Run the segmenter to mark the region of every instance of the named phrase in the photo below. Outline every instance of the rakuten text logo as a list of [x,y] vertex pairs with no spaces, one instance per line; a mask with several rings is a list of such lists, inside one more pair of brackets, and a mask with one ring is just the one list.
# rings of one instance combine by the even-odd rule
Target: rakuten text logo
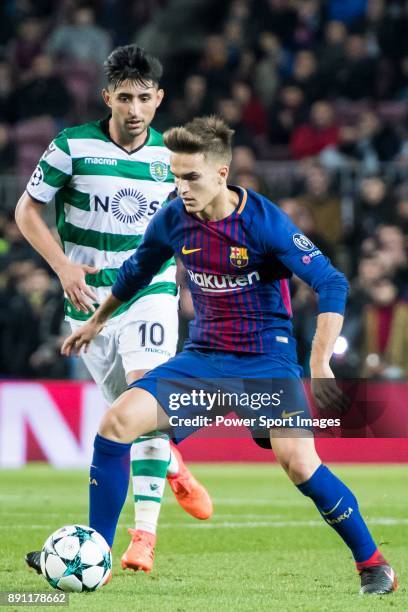
[[245,275],[240,275],[236,276],[232,275],[219,275],[195,272],[188,270],[189,277],[193,283],[201,288],[203,292],[222,293],[238,291],[242,288],[249,286],[260,280],[260,276],[258,271],[254,271]]

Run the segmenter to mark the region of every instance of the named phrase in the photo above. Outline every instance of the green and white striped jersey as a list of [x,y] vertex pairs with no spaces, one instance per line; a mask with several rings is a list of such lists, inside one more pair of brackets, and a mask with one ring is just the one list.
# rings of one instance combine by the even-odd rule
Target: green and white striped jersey
[[[106,297],[116,278],[118,269],[137,247],[151,218],[161,207],[174,187],[173,179],[169,165],[169,151],[165,148],[161,134],[150,128],[146,144],[130,153],[109,138],[108,119],[85,124],[63,130],[52,142],[42,157],[27,185],[26,191],[35,200],[45,204],[55,198],[57,228],[66,254],[72,261],[97,267],[100,271],[95,275],[87,274],[86,283],[94,288],[100,304]],[[149,285],[116,311],[115,315],[121,314],[136,300],[145,295],[155,293],[177,294],[175,279],[175,263],[173,259],[165,264]],[[90,316],[78,311],[66,300],[65,311],[67,318],[83,320]]]

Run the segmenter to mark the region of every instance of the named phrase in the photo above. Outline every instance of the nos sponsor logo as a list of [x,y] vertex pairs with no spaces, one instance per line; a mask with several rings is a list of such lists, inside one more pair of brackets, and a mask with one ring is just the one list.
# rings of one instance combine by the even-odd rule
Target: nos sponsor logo
[[108,196],[94,196],[94,209],[96,212],[100,210],[106,213],[111,212],[116,219],[125,224],[133,223],[141,220],[145,217],[149,217],[153,216],[160,206],[160,201],[149,202],[143,194],[132,188],[125,188],[120,190],[111,198]]

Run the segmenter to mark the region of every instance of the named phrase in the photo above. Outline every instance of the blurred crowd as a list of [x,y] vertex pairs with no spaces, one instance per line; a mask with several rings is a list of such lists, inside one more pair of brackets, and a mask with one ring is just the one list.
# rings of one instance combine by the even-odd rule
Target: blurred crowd
[[[217,112],[236,130],[232,181],[264,193],[281,206],[295,222],[348,276],[351,287],[347,316],[334,360],[336,372],[346,377],[401,378],[408,374],[408,290],[406,241],[408,217],[408,2],[401,0],[229,0],[222,3],[202,0],[206,19],[201,36],[187,36],[193,25],[185,22],[182,31],[170,32],[165,60],[165,100],[154,124],[160,129],[184,122],[196,115]],[[0,7],[0,185],[2,175],[28,176],[55,133],[63,127],[105,115],[99,94],[103,84],[102,63],[114,46],[137,41],[141,32],[155,22],[156,16],[183,10],[183,0],[97,0],[85,3],[69,0],[4,0]],[[63,377],[76,375],[70,363],[57,356],[64,332],[62,320],[62,297],[56,278],[20,236],[11,211],[3,210],[0,202],[0,373],[9,377]],[[307,371],[316,314],[316,297],[308,287],[294,278],[292,285],[295,331],[299,344],[299,356]],[[180,50],[180,40],[191,40],[191,48]],[[194,0],[196,15],[201,0]]]

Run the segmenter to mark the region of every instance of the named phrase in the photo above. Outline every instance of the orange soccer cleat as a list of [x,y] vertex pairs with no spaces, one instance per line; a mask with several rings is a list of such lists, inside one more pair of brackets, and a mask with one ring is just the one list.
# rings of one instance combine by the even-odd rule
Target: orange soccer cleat
[[131,569],[135,571],[143,571],[148,574],[152,569],[154,561],[154,556],[156,539],[156,535],[142,530],[137,530],[129,528],[128,531],[132,538],[128,547],[121,559],[121,565],[122,569]]
[[180,506],[188,513],[197,519],[204,520],[210,518],[213,512],[213,506],[212,501],[206,489],[193,476],[186,466],[179,451],[172,445],[172,451],[176,456],[179,466],[179,473],[173,476],[169,475],[167,477],[170,486]]

